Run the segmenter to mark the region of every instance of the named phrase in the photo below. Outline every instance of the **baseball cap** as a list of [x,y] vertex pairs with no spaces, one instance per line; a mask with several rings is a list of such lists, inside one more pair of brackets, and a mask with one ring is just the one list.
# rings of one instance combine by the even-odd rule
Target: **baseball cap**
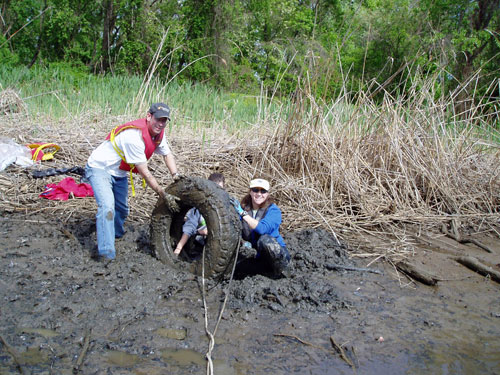
[[170,110],[169,106],[163,103],[156,103],[152,104],[149,110],[149,114],[150,113],[157,119],[162,118],[166,118],[170,121]]
[[254,188],[259,187],[264,189],[268,191],[270,190],[270,185],[268,181],[264,179],[254,179],[250,181],[249,188]]

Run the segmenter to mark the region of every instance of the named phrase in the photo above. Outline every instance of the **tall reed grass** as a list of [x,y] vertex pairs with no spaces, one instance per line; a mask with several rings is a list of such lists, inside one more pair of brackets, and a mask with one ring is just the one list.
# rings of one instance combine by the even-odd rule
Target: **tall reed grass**
[[143,77],[103,76],[89,75],[63,65],[56,65],[49,69],[36,67],[29,69],[22,67],[12,67],[0,66],[0,90],[14,89],[23,100],[29,114],[34,118],[44,116],[56,121],[66,118],[78,118],[90,113],[100,116],[124,116],[132,118],[144,115],[152,102],[162,101],[168,103],[173,109],[174,123],[200,130],[201,128],[222,127],[231,131],[235,131],[249,127],[256,122],[259,116],[257,102],[258,98],[241,94],[221,92],[206,85],[195,85],[173,81],[167,84],[157,78],[150,79],[144,87]]
[[[189,175],[205,176],[214,171],[225,173],[228,184],[228,192],[241,197],[247,190],[248,181],[257,176],[270,179],[274,195],[284,214],[283,230],[317,227],[326,228],[346,240],[361,243],[363,238],[384,237],[384,245],[372,251],[376,257],[396,258],[407,255],[413,248],[412,234],[425,230],[437,230],[453,221],[461,231],[493,231],[500,237],[500,137],[498,126],[498,110],[486,113],[482,108],[469,106],[467,112],[456,112],[457,96],[436,97],[433,77],[416,77],[408,83],[405,96],[383,91],[383,100],[376,102],[370,92],[360,92],[355,98],[347,93],[330,102],[318,102],[308,90],[297,91],[293,99],[281,101],[267,97],[264,89],[258,98],[224,93],[202,85],[190,85],[171,82],[167,85],[156,78],[146,81],[137,78],[103,77],[68,78],[60,71],[13,69],[9,71],[0,68],[1,87],[18,90],[28,109],[24,128],[19,126],[17,117],[2,115],[7,133],[24,140],[30,136],[45,136],[71,152],[62,161],[67,164],[84,165],[92,148],[98,145],[111,126],[145,113],[150,102],[164,100],[174,108],[174,120],[168,136],[182,172]],[[132,219],[148,221],[154,202],[149,194],[140,195],[131,203]],[[16,196],[8,201],[31,206],[33,211],[48,203],[24,197]],[[164,185],[170,182],[161,163],[152,159],[151,166]],[[78,125],[78,129],[63,127],[68,113]],[[55,210],[64,210],[63,206],[50,206]],[[92,203],[81,203],[88,208]]]
[[[355,101],[345,95],[330,103],[318,103],[310,92],[298,92],[287,119],[276,117],[268,120],[267,129],[274,129],[248,165],[239,171],[248,170],[247,179],[256,173],[271,178],[280,192],[280,201],[291,202],[288,208],[288,220],[341,231],[349,230],[361,234],[392,234],[393,238],[404,239],[399,245],[408,240],[408,233],[416,233],[424,228],[439,230],[441,226],[453,223],[463,230],[492,230],[499,236],[500,212],[500,133],[498,127],[493,126],[498,119],[498,111],[486,113],[471,105],[465,113],[453,112],[457,107],[454,96],[437,99],[434,92],[435,82],[429,79],[417,79],[409,83],[409,94],[397,97],[386,91],[381,103],[376,103],[368,93],[360,93]],[[392,251],[390,246],[385,246],[384,253]]]

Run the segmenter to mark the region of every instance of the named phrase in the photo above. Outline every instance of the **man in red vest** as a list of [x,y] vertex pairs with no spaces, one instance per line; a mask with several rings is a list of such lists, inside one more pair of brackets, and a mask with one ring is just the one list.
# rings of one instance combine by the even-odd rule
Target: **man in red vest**
[[[108,260],[116,258],[115,239],[123,236],[125,232],[123,225],[129,211],[128,204],[128,179],[132,179],[132,172],[139,174],[152,189],[161,197],[165,197],[165,192],[148,168],[147,162],[154,153],[161,155],[174,180],[179,178],[175,159],[164,136],[164,130],[168,121],[170,121],[170,109],[165,103],[153,103],[150,108],[145,118],[140,119],[117,126],[108,135],[105,141],[98,146],[89,157],[86,168],[86,178],[92,186],[98,207],[96,218],[97,241],[98,259]],[[131,192],[135,193],[133,183]]]

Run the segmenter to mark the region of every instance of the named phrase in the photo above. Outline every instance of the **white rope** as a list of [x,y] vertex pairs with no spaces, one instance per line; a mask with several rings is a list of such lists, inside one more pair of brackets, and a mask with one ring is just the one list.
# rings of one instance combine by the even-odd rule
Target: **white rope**
[[205,285],[205,251],[203,251],[202,256],[202,287],[203,303],[205,315],[205,329],[206,333],[209,338],[209,345],[208,350],[205,356],[207,360],[207,375],[213,375],[213,362],[211,357],[212,351],[215,345],[215,335],[222,317],[229,294],[230,289],[233,278],[238,256],[239,250],[241,243],[241,238],[240,238],[236,252],[233,266],[231,274],[228,285],[225,291],[225,296],[217,321],[213,333],[210,332],[208,326],[208,312],[206,300]]

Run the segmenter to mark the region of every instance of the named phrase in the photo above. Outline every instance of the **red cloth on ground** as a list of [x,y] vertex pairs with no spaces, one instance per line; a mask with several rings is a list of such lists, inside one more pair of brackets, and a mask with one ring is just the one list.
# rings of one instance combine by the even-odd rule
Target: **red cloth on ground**
[[75,197],[85,197],[94,195],[92,188],[90,184],[84,183],[77,184],[72,177],[65,178],[57,184],[47,184],[44,192],[40,194],[40,197],[45,198],[51,200],[60,200],[64,201],[68,200],[71,192]]

